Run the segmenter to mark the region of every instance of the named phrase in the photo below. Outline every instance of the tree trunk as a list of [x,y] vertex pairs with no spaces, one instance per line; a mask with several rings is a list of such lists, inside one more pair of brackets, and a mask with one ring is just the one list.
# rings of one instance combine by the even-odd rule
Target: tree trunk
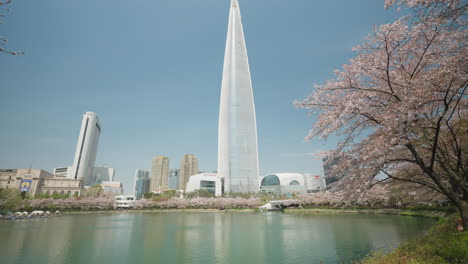
[[468,231],[468,201],[467,201],[462,200],[457,203],[457,206],[460,212],[462,223],[463,228],[464,232]]

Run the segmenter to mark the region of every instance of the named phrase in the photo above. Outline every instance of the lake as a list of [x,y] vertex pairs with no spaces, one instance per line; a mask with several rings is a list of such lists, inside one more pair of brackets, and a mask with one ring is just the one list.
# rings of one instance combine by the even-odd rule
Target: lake
[[363,258],[370,250],[387,249],[397,246],[404,241],[423,235],[435,221],[427,218],[381,215],[350,215],[346,214],[326,215],[300,215],[275,212],[263,213],[239,213],[151,212],[146,213],[111,213],[71,214],[57,218],[22,220],[16,222],[0,221],[0,258],[2,263],[28,263],[41,264],[84,263],[88,264],[121,263],[201,263],[205,264],[238,263],[337,263]]

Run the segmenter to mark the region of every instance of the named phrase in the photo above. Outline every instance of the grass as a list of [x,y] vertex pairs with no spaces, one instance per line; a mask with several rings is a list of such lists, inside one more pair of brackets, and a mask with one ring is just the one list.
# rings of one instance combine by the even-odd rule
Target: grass
[[403,244],[390,253],[376,252],[371,253],[360,263],[367,264],[439,264],[448,263],[452,264],[463,263],[468,263],[468,232],[462,232],[456,230],[458,215],[454,214],[447,218],[441,219],[437,225],[431,228],[425,236]]

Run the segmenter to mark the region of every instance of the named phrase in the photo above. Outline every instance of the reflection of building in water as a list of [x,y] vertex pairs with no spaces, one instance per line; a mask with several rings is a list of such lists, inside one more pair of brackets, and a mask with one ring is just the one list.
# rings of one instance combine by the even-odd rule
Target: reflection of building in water
[[316,192],[325,190],[325,184],[323,176],[310,174],[288,173],[278,173],[267,175],[262,177],[260,181],[260,191],[275,194],[285,195],[296,194],[303,194]]

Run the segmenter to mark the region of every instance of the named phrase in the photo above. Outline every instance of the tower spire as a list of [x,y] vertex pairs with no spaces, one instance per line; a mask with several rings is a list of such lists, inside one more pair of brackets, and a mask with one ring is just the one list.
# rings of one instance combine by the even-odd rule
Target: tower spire
[[230,10],[222,81],[218,133],[218,176],[225,178],[225,192],[256,192],[259,190],[258,185],[258,165],[256,121],[255,110],[249,65],[242,24],[239,5],[237,0],[232,0]]

